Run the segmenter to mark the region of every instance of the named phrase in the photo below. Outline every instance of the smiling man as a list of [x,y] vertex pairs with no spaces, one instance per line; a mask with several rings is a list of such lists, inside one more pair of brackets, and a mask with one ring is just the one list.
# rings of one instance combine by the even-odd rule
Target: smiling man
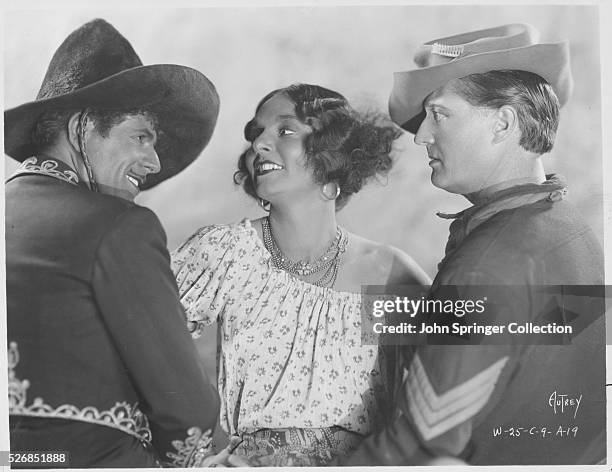
[[198,156],[210,139],[218,112],[218,98],[214,87],[200,72],[179,65],[143,65],[127,40],[104,20],[95,20],[74,31],[55,52],[36,100],[5,112],[5,154],[23,163],[6,184],[6,239],[10,439],[12,452],[50,453],[48,467],[153,467],[163,465],[198,466],[210,450],[210,433],[217,421],[218,395],[203,372],[186,326],[173,274],[170,269],[165,234],[157,217],[149,210],[132,202],[139,192],[177,174]]
[[[470,464],[592,464],[605,460],[605,342],[603,305],[595,303],[592,310],[572,313],[566,308],[548,312],[540,309],[536,301],[543,285],[555,293],[568,286],[584,285],[592,287],[603,287],[603,253],[594,233],[565,199],[565,184],[559,175],[545,175],[542,156],[552,149],[559,119],[559,109],[569,98],[572,86],[568,43],[536,44],[536,31],[528,25],[515,24],[434,40],[422,46],[414,57],[419,69],[397,73],[389,108],[394,121],[415,135],[414,142],[426,148],[434,186],[465,197],[474,205],[457,215],[441,215],[453,219],[445,255],[431,289],[431,299],[441,299],[450,287],[464,300],[474,300],[485,294],[498,304],[499,324],[540,322],[553,315],[575,329],[569,344],[549,339],[549,345],[525,345],[510,338],[505,345],[442,345],[425,344],[408,349],[404,357],[404,378],[397,400],[395,421],[388,428],[366,440],[345,465],[405,465],[453,463],[455,456]],[[580,413],[559,413],[548,405],[554,391],[581,398]]]

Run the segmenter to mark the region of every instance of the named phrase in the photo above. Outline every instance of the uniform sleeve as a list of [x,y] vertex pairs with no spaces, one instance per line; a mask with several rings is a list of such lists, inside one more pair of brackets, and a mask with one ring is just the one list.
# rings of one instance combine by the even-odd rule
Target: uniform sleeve
[[200,229],[193,235],[180,247],[171,254],[171,266],[176,278],[180,296],[180,300],[185,310],[188,327],[194,337],[200,337],[204,327],[215,322],[230,298],[232,290],[236,289],[240,274],[232,270],[235,264],[236,240],[229,227],[225,226],[209,226]]
[[354,454],[345,460],[342,465],[358,466],[373,465],[423,465],[437,456],[459,456],[468,444],[471,437],[473,423],[480,413],[494,404],[507,379],[513,360],[506,346],[422,346],[417,349],[406,369],[398,403],[397,414],[391,426],[365,440]]
[[[404,378],[397,398],[395,421],[383,431],[365,440],[355,453],[344,461],[342,465],[422,465],[437,456],[459,456],[468,445],[474,428],[479,422],[498,402],[515,369],[519,347],[511,344],[489,345],[431,345],[423,344],[409,349],[404,361]],[[528,311],[526,298],[508,287],[496,286],[493,277],[484,277],[494,287],[499,287],[492,296],[498,305],[491,316],[504,318],[521,313],[517,318],[523,318]],[[482,287],[456,286],[460,297],[467,300],[474,299],[483,294]],[[471,277],[470,283],[477,283],[476,279]]]
[[165,234],[157,218],[151,211],[141,207],[133,207],[122,215],[108,231],[98,249],[93,275],[94,293],[103,318],[141,400],[139,407],[147,416],[152,434],[152,443],[161,460],[168,465],[185,467],[198,465],[205,455],[211,453],[211,434],[217,419],[219,408],[218,394],[200,366],[195,347],[185,326],[183,310],[179,301],[175,280],[170,268]]

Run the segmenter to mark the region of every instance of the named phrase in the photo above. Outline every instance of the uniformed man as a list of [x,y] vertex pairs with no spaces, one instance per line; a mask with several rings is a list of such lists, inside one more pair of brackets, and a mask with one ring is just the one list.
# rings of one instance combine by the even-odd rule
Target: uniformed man
[[[527,25],[515,24],[433,40],[420,47],[415,56],[418,69],[397,73],[389,107],[393,120],[414,135],[414,142],[427,150],[433,185],[449,192],[464,195],[474,206],[454,216],[444,258],[431,288],[431,299],[439,299],[453,287],[464,300],[488,294],[477,286],[488,286],[507,316],[500,324],[513,322],[530,323],[547,314],[559,315],[561,322],[577,328],[568,344],[519,344],[510,336],[501,345],[419,345],[406,352],[404,380],[400,390],[394,422],[382,432],[368,439],[345,465],[408,465],[450,461],[453,456],[471,464],[593,464],[605,459],[605,338],[602,308],[571,314],[558,306],[549,313],[536,306],[541,287],[603,287],[603,254],[598,240],[574,208],[565,199],[566,184],[559,175],[545,175],[541,157],[553,148],[560,107],[568,101],[572,87],[568,43],[537,44],[535,30]],[[575,402],[563,410],[557,406],[560,395]]]

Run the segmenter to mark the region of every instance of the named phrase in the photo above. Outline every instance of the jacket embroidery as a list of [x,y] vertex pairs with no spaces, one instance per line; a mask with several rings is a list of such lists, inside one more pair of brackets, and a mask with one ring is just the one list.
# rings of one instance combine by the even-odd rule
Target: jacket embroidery
[[49,158],[43,160],[37,157],[30,157],[23,161],[16,171],[10,178],[9,181],[20,175],[35,174],[45,175],[53,177],[74,185],[79,185],[79,179],[77,173],[67,165],[60,161]]
[[167,456],[170,460],[169,465],[177,467],[195,467],[202,466],[204,459],[214,453],[213,448],[211,435],[212,431],[208,430],[204,432],[198,427],[193,426],[187,430],[187,437],[184,441],[176,440],[172,441],[172,445],[177,452],[168,452]]
[[116,402],[112,408],[100,411],[96,407],[90,406],[79,408],[73,405],[65,404],[55,408],[45,403],[43,399],[39,397],[35,398],[32,404],[27,405],[27,393],[30,383],[27,379],[21,380],[16,377],[15,368],[19,361],[19,354],[17,342],[10,342],[8,350],[8,370],[9,414],[34,417],[57,418],[79,421],[115,428],[133,436],[141,441],[151,443],[152,436],[147,417],[138,409],[137,404],[132,405],[127,402]]

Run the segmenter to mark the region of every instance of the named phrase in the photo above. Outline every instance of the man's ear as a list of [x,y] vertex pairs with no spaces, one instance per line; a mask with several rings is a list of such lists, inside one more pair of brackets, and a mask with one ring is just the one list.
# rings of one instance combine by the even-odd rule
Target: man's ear
[[67,125],[67,133],[68,139],[71,145],[75,151],[80,152],[79,139],[79,122],[81,114],[82,113],[78,112],[72,115],[69,119]]
[[499,143],[505,140],[514,133],[514,132],[518,127],[518,117],[516,111],[512,106],[504,105],[497,110],[494,115],[493,126],[493,143]]

